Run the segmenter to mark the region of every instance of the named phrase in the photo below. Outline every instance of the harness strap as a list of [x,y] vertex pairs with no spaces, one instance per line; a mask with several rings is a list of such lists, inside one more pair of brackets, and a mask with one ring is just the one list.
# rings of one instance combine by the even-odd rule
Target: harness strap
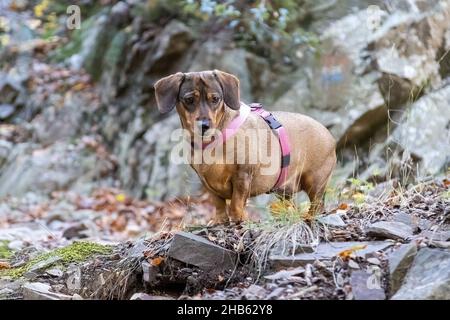
[[288,167],[290,163],[290,148],[289,139],[287,133],[285,129],[277,119],[269,112],[263,109],[263,105],[258,103],[254,103],[250,105],[251,107],[251,111],[260,115],[274,132],[275,132],[279,140],[280,145],[281,149],[281,170],[278,177],[277,181],[272,189],[273,190],[281,187],[287,179],[288,175]]

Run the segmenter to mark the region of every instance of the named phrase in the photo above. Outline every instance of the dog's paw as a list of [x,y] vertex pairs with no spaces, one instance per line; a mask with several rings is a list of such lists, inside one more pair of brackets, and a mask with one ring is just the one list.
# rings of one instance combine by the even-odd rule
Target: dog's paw
[[231,218],[230,216],[231,223],[235,224],[239,224],[248,220],[248,215],[246,211],[242,211],[234,214],[231,214]]
[[207,226],[211,226],[224,225],[229,224],[229,221],[227,217],[227,219],[219,218],[215,218],[213,219],[209,222]]

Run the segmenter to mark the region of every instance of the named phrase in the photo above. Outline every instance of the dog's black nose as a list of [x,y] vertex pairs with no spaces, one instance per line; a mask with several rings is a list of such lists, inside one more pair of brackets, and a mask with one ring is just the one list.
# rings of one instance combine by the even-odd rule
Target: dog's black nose
[[204,133],[210,129],[210,120],[208,119],[200,119],[196,121],[201,129],[201,133],[203,137]]

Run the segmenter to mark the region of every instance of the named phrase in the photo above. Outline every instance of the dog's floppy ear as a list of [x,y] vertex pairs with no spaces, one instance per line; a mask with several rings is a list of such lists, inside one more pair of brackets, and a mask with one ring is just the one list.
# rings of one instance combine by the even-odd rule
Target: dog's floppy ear
[[184,74],[180,72],[166,77],[165,77],[157,81],[154,85],[157,106],[160,112],[164,114],[172,110],[175,106],[178,98],[180,87],[184,78]]
[[240,101],[239,82],[238,78],[228,73],[218,70],[214,70],[213,73],[218,80],[221,86],[223,93],[223,98],[226,105],[235,110],[238,110],[240,107]]

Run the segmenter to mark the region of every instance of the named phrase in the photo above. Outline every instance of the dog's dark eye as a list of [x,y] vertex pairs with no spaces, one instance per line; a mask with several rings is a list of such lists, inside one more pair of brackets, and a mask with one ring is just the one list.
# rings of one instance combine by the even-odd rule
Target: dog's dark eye
[[194,98],[192,97],[188,97],[184,99],[184,102],[189,105],[193,104],[194,102]]
[[217,104],[220,100],[221,99],[217,96],[213,96],[212,99],[212,103]]

